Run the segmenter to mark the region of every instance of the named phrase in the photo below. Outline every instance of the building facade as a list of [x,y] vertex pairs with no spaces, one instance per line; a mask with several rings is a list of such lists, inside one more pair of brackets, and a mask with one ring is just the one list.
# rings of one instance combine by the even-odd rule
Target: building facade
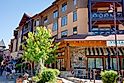
[[[120,70],[124,69],[124,28],[123,24],[124,18],[124,0],[57,0],[52,3],[53,4],[43,11],[33,16],[29,16],[26,14],[24,14],[20,22],[16,32],[15,35],[18,37],[12,41],[16,40],[16,48],[18,53],[17,54],[21,53],[22,48],[20,44],[22,43],[26,43],[22,37],[27,36],[28,32],[35,32],[36,27],[39,26],[45,26],[52,31],[52,35],[56,40],[56,42],[61,42],[60,47],[59,45],[58,53],[57,62],[56,62],[50,66],[57,68],[61,70],[73,71],[75,76],[80,76],[85,78],[89,75],[90,69],[94,69],[98,70],[97,76],[98,74],[99,76],[99,71],[107,69]],[[116,42],[115,40],[115,35],[117,38]],[[114,10],[112,12],[108,11],[110,10]],[[117,46],[114,44],[117,43]]]

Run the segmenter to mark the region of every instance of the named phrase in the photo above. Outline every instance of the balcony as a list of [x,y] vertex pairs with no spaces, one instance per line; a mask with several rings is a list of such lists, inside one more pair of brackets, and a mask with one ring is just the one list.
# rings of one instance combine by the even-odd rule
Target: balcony
[[91,2],[122,2],[122,0],[91,0]]
[[[91,16],[92,20],[92,21],[96,21],[109,20],[114,20],[114,17],[113,13],[103,12],[92,12]],[[124,20],[124,17],[122,16],[122,12],[117,12],[116,15],[116,19],[119,20]]]

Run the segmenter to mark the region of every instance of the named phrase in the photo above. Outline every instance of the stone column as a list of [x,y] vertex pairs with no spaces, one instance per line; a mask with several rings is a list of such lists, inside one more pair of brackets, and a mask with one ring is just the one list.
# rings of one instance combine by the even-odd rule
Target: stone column
[[67,57],[66,61],[67,65],[66,63],[66,69],[67,71],[71,70],[70,65],[71,65],[70,62],[71,58],[70,60],[70,52],[69,43],[67,43],[66,50],[66,57]]

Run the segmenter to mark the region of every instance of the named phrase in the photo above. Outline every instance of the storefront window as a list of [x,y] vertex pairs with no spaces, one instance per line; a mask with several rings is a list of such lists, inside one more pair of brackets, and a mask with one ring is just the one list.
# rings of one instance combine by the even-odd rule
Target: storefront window
[[94,59],[95,58],[88,58],[88,68],[95,68]]
[[102,63],[102,58],[88,58],[88,68],[92,68],[90,69],[95,68],[103,68]]
[[[117,67],[116,58],[111,58],[110,61],[110,65],[111,69],[116,70],[117,70]],[[106,69],[108,69],[108,58],[106,58]]]
[[103,68],[102,63],[102,58],[96,58],[96,68]]

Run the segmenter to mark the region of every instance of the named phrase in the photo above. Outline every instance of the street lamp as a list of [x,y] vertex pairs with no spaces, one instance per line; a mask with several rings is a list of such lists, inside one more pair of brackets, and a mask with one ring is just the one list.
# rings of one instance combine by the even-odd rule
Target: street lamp
[[110,10],[107,12],[113,12],[114,18],[114,22],[115,34],[114,33],[115,37],[115,47],[116,51],[115,56],[116,54],[116,58],[117,62],[116,60],[117,64],[117,70],[119,74],[119,60],[118,53],[117,40],[117,33],[116,20],[116,13],[115,6],[116,6],[114,1],[112,5],[110,5]]

